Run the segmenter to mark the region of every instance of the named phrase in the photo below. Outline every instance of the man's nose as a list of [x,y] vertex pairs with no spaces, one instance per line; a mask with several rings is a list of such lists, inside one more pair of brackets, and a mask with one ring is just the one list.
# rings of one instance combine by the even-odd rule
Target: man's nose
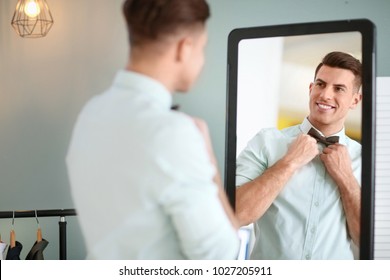
[[333,89],[332,91],[332,87],[327,86],[325,87],[321,90],[321,97],[326,100],[332,99],[334,94]]

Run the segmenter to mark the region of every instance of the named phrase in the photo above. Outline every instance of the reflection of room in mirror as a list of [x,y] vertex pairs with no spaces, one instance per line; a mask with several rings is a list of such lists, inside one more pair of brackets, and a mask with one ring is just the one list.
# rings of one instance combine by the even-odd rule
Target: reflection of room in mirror
[[[372,169],[375,120],[375,83],[372,79],[375,75],[375,27],[367,20],[308,23],[243,28],[234,30],[229,34],[228,51],[228,106],[226,187],[230,202],[242,219],[242,225],[253,223],[256,234],[250,259],[333,259],[332,254],[338,259],[372,259],[372,237],[373,219],[372,204],[374,180]],[[337,132],[344,125],[347,136],[340,140],[353,158],[352,165],[353,177],[357,180],[339,180],[338,174],[341,169],[327,163],[321,164],[325,156],[312,158],[310,162],[292,172],[285,171],[285,162],[276,165],[294,143],[302,144],[301,139],[310,141],[310,137],[299,137],[298,141],[294,142],[295,136],[303,131],[309,131],[310,125],[305,118],[309,115],[313,117],[313,124],[328,137]],[[348,53],[362,62],[362,94],[352,96],[349,90],[351,73],[329,67],[321,68],[314,90],[315,72],[323,58],[333,52]],[[357,195],[361,185],[361,212],[358,213],[358,197],[354,195],[353,202],[356,207],[345,207],[337,191],[340,187],[352,185]],[[314,154],[329,152],[334,146],[325,151],[325,146],[311,142]],[[296,154],[297,149],[292,148],[287,160],[304,158],[304,151],[302,157]],[[327,250],[327,256],[319,254],[316,258],[312,252],[322,249]],[[275,186],[276,198],[266,195]],[[335,221],[349,218],[347,223],[342,222],[336,227]],[[333,125],[333,120],[341,121],[331,129],[326,125]],[[330,114],[318,114],[322,118],[314,118],[318,111]],[[338,211],[334,217],[328,206]],[[279,175],[285,180],[290,180],[286,183],[278,181]],[[339,91],[341,83],[348,89]],[[299,239],[296,234],[299,226],[301,230]],[[334,110],[323,104],[341,108]],[[345,211],[354,213],[346,218]],[[320,231],[316,221],[324,227]],[[365,144],[361,146],[350,138]],[[329,59],[338,57],[330,54]],[[365,99],[358,103],[363,94]],[[270,198],[272,205],[267,208]],[[335,96],[344,93],[348,96]],[[259,178],[266,173],[271,175]],[[314,246],[312,251],[308,246]],[[353,223],[349,222],[353,216]]]
[[[261,128],[270,127],[282,128],[301,123],[304,117],[308,116],[309,92],[309,84],[313,82],[315,69],[323,57],[331,51],[341,51],[349,53],[361,61],[362,54],[361,43],[362,38],[360,32],[341,32],[343,33],[321,34],[285,37],[259,38],[242,40],[239,45],[238,58],[237,95],[237,156],[246,145],[246,144]],[[355,140],[360,141],[361,135],[361,102],[358,107],[349,113],[346,123],[346,134]]]
[[237,89],[237,154],[244,148],[246,144],[261,128],[273,126],[277,126],[277,105],[279,101],[279,95],[280,77],[283,48],[283,38],[264,38],[262,39],[242,40],[239,45],[238,62]]

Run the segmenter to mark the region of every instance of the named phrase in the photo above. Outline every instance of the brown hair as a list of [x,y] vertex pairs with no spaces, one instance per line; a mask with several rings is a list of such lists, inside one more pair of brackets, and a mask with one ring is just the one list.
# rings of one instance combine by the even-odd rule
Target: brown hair
[[362,65],[360,61],[352,56],[348,54],[343,52],[339,52],[335,51],[335,52],[328,53],[322,60],[320,64],[317,67],[315,71],[315,78],[320,68],[324,65],[331,67],[339,68],[349,70],[355,75],[355,87],[358,91],[360,87],[362,82]]
[[210,12],[209,7],[205,0],[126,0],[123,5],[123,12],[127,23],[129,39],[132,46],[141,44],[148,42],[158,41],[169,35],[173,35],[185,28],[193,28],[197,26],[203,26],[205,22],[210,16]]

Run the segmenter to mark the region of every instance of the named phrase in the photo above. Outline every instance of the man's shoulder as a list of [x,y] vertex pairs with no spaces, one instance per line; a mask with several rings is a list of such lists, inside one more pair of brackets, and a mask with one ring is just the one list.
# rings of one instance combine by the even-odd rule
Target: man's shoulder
[[290,136],[295,136],[302,132],[300,128],[300,124],[296,124],[298,125],[294,125],[283,128],[280,130],[282,134]]
[[171,112],[166,112],[160,115],[159,116],[156,120],[156,121],[163,132],[166,132],[174,135],[179,134],[184,134],[191,133],[189,134],[197,133],[196,126],[193,120],[188,116],[183,113],[173,111]]
[[267,138],[279,138],[292,137],[297,135],[301,132],[300,131],[299,125],[295,125],[293,126],[287,127],[280,129],[274,127],[266,128],[261,129],[258,133],[258,135]]
[[347,136],[345,138],[345,144],[350,152],[351,153],[358,154],[356,155],[361,155],[362,145],[357,141]]
[[186,153],[190,150],[194,149],[200,149],[199,145],[203,145],[203,139],[193,120],[188,116],[179,112],[166,112],[153,120],[148,127],[150,135],[150,140],[157,150],[161,150],[162,146],[167,151],[173,152],[174,151]]

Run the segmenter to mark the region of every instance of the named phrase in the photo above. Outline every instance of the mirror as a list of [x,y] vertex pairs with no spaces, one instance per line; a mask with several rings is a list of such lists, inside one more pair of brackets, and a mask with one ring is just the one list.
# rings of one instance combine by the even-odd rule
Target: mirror
[[320,22],[235,29],[230,34],[228,40],[228,88],[226,161],[225,172],[225,187],[231,204],[235,209],[236,190],[236,159],[249,142],[261,129],[270,127],[280,129],[300,124],[309,115],[309,84],[314,81],[315,69],[325,55],[333,51],[340,51],[350,54],[362,62],[362,100],[355,109],[349,111],[345,124],[345,134],[362,145],[361,168],[357,177],[361,187],[361,210],[359,250],[355,250],[355,258],[366,259],[373,259],[373,216],[374,176],[375,100],[375,66],[374,26],[369,20],[351,20],[347,21]]

